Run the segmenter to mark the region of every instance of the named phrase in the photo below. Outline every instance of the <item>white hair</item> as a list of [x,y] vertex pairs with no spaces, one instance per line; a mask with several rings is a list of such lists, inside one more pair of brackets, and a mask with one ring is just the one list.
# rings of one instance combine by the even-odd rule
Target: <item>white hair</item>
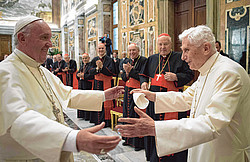
[[136,43],[132,43],[128,45],[128,48],[132,46],[135,46],[138,50],[139,52],[140,50],[140,48]]
[[167,37],[172,44],[172,40],[170,36],[168,36],[162,35],[164,36],[157,37],[157,40],[156,40],[158,44],[158,39],[164,37]]
[[211,44],[212,48],[212,49],[216,50],[215,45],[215,38],[213,34],[211,29],[208,27],[204,25],[200,25],[196,27],[192,27],[186,30],[181,34],[179,36],[180,41],[184,40],[182,39],[186,37],[188,37],[187,38],[191,44],[197,47],[201,46],[202,44],[207,42]]

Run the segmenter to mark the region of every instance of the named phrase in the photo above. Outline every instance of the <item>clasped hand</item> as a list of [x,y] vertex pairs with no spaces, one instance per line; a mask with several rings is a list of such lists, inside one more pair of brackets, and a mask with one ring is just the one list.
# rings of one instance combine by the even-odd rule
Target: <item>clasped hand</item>
[[101,60],[97,60],[96,63],[96,65],[98,69],[102,69],[103,65],[102,61]]
[[128,73],[129,73],[133,67],[129,62],[127,64],[123,64],[123,68],[127,74]]

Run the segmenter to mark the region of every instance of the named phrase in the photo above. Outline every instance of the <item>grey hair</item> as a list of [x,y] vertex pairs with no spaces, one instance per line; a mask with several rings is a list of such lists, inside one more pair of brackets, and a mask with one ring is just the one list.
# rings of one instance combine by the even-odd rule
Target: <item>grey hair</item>
[[18,33],[22,33],[26,36],[29,36],[32,24],[31,22],[30,24],[29,24],[21,29],[21,30],[14,35],[14,45],[17,46],[18,44],[18,36],[17,38]]
[[140,51],[140,47],[135,43],[132,43],[128,45],[128,48],[133,45],[134,46],[139,50],[137,51]]
[[172,38],[169,36],[164,36],[164,35],[160,37],[157,37],[157,40],[156,40],[158,44],[158,39],[162,37],[167,37],[172,44]]
[[212,48],[212,49],[216,50],[215,45],[215,38],[213,34],[211,29],[208,27],[204,25],[200,25],[196,27],[192,27],[186,30],[181,34],[179,36],[180,41],[184,40],[182,39],[186,37],[188,37],[187,38],[191,44],[197,47],[201,46],[202,44],[207,42],[211,44]]

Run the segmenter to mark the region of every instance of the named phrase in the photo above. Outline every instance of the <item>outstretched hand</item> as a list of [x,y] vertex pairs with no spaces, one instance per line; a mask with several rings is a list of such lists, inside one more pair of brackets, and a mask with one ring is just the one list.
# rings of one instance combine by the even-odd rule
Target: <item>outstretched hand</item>
[[119,118],[118,121],[128,123],[124,125],[117,125],[116,127],[123,137],[134,137],[151,136],[155,136],[155,125],[154,120],[147,115],[147,114],[135,107],[134,108],[135,112],[139,115],[140,118]]
[[146,98],[151,101],[154,102],[155,102],[156,98],[156,93],[146,90],[140,89],[133,89],[134,90],[130,91],[130,94],[135,93],[144,93]]
[[122,139],[118,136],[102,136],[94,134],[95,133],[101,130],[105,125],[105,123],[104,122],[99,125],[89,128],[81,130],[77,135],[76,142],[78,151],[84,151],[95,154],[102,154],[102,152],[108,152],[114,149],[121,140]]
[[117,87],[110,88],[104,91],[105,97],[106,102],[108,100],[112,100],[118,98],[124,91],[124,87],[122,86],[115,86]]

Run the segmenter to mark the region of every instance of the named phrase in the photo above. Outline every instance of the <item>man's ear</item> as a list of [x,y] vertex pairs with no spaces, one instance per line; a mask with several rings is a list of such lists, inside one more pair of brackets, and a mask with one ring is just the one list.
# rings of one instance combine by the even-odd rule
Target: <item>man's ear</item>
[[207,42],[205,43],[204,44],[204,55],[209,55],[211,52],[211,44]]
[[17,34],[17,36],[19,44],[23,44],[22,45],[24,44],[26,39],[24,34],[21,32]]

